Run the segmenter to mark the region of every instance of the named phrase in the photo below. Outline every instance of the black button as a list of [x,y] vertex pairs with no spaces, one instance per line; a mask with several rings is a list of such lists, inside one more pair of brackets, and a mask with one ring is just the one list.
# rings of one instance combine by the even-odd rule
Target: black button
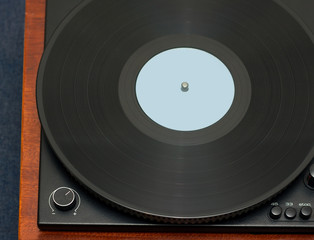
[[312,213],[312,208],[308,206],[305,206],[301,208],[300,213],[300,217],[303,219],[309,219],[311,217]]
[[289,219],[291,219],[295,218],[297,213],[295,209],[290,207],[286,209],[285,212],[285,217]]
[[282,213],[282,211],[281,207],[277,206],[275,206],[271,208],[270,213],[270,217],[273,219],[279,219]]

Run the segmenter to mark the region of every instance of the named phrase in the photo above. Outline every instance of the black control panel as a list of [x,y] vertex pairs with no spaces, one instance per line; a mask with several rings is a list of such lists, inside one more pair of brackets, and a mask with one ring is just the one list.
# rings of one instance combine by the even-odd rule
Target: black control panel
[[45,138],[44,134],[42,134],[40,173],[39,203],[38,222],[40,228],[44,230],[86,230],[90,231],[94,230],[99,231],[165,231],[194,232],[216,232],[220,231],[225,232],[314,232],[314,216],[313,212],[314,202],[314,190],[311,185],[313,176],[314,161],[309,165],[299,177],[276,197],[272,200],[247,213],[225,221],[210,224],[192,225],[179,225],[155,223],[132,216],[131,216],[109,206],[100,200],[74,180],[59,161],[50,148]]
[[[155,223],[126,214],[109,206],[101,201],[72,178],[70,174],[61,164],[51,149],[43,132],[42,134],[41,147],[39,190],[38,226],[43,230],[67,230],[110,231],[168,231],[191,232],[290,232],[294,233],[299,232],[314,232],[314,161],[312,161],[302,174],[295,179],[296,180],[270,201],[245,214],[240,215],[228,220],[210,224],[192,225],[179,225]],[[80,0],[47,0],[46,41],[47,43],[55,28],[69,11],[82,1]],[[311,35],[314,31],[314,24],[307,20],[312,11],[304,12],[305,8],[301,6],[305,0],[298,1],[294,0],[282,0],[281,3],[286,5],[287,9],[293,14],[300,16],[299,20],[305,22],[305,27]]]

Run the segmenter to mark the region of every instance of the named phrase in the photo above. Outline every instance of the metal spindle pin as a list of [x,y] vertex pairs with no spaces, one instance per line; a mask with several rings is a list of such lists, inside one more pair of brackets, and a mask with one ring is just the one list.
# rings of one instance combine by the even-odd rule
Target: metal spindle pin
[[189,84],[186,82],[182,82],[181,87],[181,91],[186,92],[189,90]]

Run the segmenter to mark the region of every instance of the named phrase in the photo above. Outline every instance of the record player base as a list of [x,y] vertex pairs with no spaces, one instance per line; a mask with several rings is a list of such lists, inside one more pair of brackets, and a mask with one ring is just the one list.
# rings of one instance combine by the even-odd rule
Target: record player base
[[171,239],[215,239],[223,240],[240,239],[244,240],[249,239],[287,239],[291,240],[296,239],[314,239],[314,235],[268,234],[237,234],[236,232],[231,234],[223,233],[206,234],[202,233],[148,233],[134,232],[130,233],[100,232],[84,232],[46,231],[40,231],[37,224],[38,186],[39,161],[40,139],[40,124],[38,118],[36,106],[35,87],[38,65],[43,51],[44,43],[45,9],[45,0],[26,0],[25,11],[24,65],[23,90],[22,115],[21,152],[20,196],[19,217],[19,239],[43,239],[47,240],[52,239]]

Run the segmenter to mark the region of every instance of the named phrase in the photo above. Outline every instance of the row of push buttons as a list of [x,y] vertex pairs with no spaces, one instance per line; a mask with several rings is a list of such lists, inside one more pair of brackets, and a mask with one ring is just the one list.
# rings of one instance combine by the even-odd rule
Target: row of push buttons
[[[299,214],[302,219],[306,220],[310,218],[312,214],[312,208],[309,206],[305,206],[301,208]],[[282,213],[282,208],[279,206],[275,206],[271,208],[270,213],[270,217],[273,219],[278,219],[281,217]],[[284,216],[288,219],[294,219],[297,215],[297,211],[295,208],[289,207],[285,209]]]

